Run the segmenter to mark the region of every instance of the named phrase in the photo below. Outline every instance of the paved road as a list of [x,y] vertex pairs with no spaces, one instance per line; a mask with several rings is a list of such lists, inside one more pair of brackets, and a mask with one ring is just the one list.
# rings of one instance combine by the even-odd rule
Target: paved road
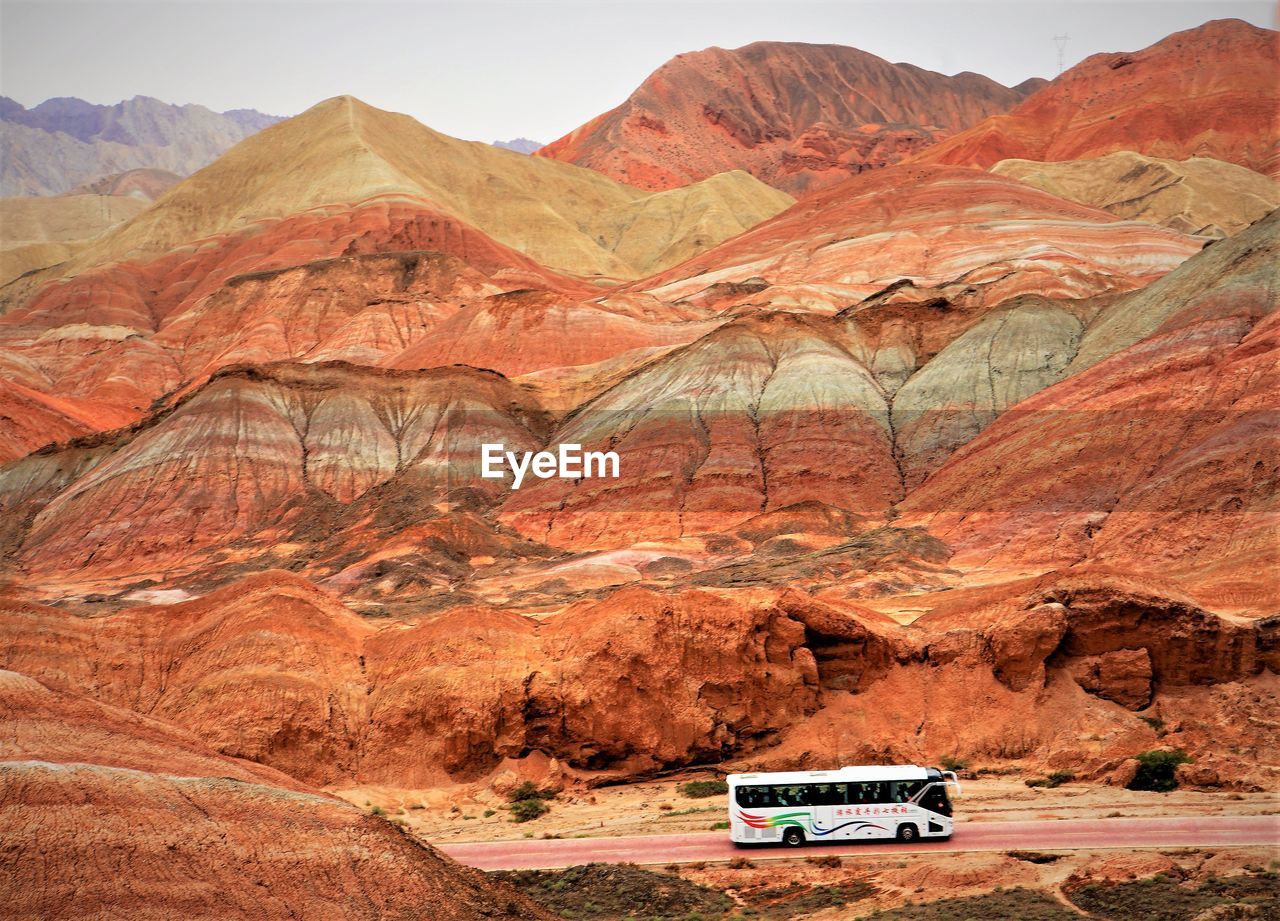
[[[1221,816],[1178,818],[1120,818],[1089,820],[1049,820],[1006,822],[957,822],[955,833],[949,841],[924,841],[906,846],[895,842],[810,845],[799,850],[800,855],[837,854],[850,857],[929,852],[993,851],[1015,849],[1048,850],[1271,845],[1280,848],[1280,816]],[[436,846],[460,862],[485,870],[506,869],[560,868],[592,862],[627,862],[657,864],[726,860],[743,853],[753,860],[797,857],[797,851],[780,847],[737,849],[728,841],[727,832],[569,839],[525,839],[493,842],[441,843]]]

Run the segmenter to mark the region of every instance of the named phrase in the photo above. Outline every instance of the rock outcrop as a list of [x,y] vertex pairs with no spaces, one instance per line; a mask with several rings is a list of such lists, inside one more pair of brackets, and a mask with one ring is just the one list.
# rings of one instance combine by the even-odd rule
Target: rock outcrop
[[[20,557],[27,572],[46,578],[78,572],[81,577],[119,577],[220,558],[234,563],[223,551],[234,543],[265,548],[318,531],[311,539],[329,539],[335,505],[369,513],[388,504],[402,511],[383,513],[401,524],[416,523],[451,489],[500,492],[502,483],[481,478],[479,445],[491,442],[526,451],[541,446],[547,422],[525,393],[497,374],[459,367],[422,372],[399,372],[327,363],[228,369],[166,413],[157,414],[136,429],[98,438],[107,447],[32,518]],[[348,450],[353,439],[363,447],[359,452]]]
[[510,493],[501,516],[517,530],[559,546],[590,548],[617,545],[620,533],[631,541],[729,530],[756,515],[811,500],[873,517],[882,516],[902,492],[884,398],[871,373],[848,349],[831,323],[780,313],[739,319],[635,372],[580,409],[551,436],[552,443],[578,443],[591,451],[613,450],[627,459],[616,478],[571,480],[547,479]]
[[762,744],[817,708],[818,675],[803,623],[764,594],[738,600],[698,591],[666,596],[634,588],[570,607],[544,626],[515,613],[479,608],[456,609],[414,624],[379,625],[354,615],[331,595],[292,575],[267,572],[201,599],[166,608],[142,607],[91,620],[42,606],[9,603],[0,607],[0,663],[51,684],[187,727],[220,752],[264,763],[312,784],[375,783],[415,786],[483,776],[503,760],[543,750],[575,768],[640,772],[721,757]]
[[[11,600],[0,606],[0,667],[26,672],[56,691],[92,696],[148,741],[112,757],[133,768],[165,740],[162,721],[184,727],[185,769],[205,777],[195,739],[225,755],[260,762],[225,776],[280,770],[306,784],[418,787],[487,778],[508,759],[555,757],[570,773],[624,777],[692,763],[733,759],[778,766],[814,758],[928,760],[945,751],[965,757],[1016,758],[1088,772],[1110,770],[1135,751],[1151,747],[1153,728],[1144,718],[1174,708],[1196,715],[1167,729],[1166,743],[1207,752],[1219,726],[1247,747],[1270,745],[1263,722],[1234,727],[1232,714],[1255,695],[1261,702],[1277,680],[1275,624],[1228,621],[1156,586],[1096,571],[1061,573],[1009,583],[957,602],[940,592],[941,605],[908,627],[865,608],[827,605],[803,592],[772,587],[659,591],[632,587],[574,603],[545,621],[474,604],[407,621],[361,618],[301,577],[262,573],[200,599],[167,606],[143,606],[96,618]],[[80,740],[97,741],[103,730],[77,726],[100,719],[82,705],[61,707],[50,729],[31,730],[19,715],[16,743],[43,757],[62,758]],[[1240,698],[1240,706],[1213,712],[1215,698]]]

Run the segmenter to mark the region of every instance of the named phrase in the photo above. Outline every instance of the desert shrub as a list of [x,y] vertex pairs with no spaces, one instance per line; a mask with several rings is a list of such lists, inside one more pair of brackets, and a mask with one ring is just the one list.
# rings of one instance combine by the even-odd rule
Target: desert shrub
[[554,799],[557,795],[555,791],[548,788],[539,788],[530,781],[526,780],[511,790],[508,794],[508,800],[513,803],[520,801]]
[[1275,917],[1267,911],[1280,901],[1280,881],[1269,874],[1245,874],[1226,878],[1211,877],[1194,886],[1161,874],[1151,878],[1129,882],[1088,885],[1068,894],[1074,904],[1095,916],[1110,918],[1140,918],[1144,921],[1180,921],[1216,911],[1219,917]]
[[834,869],[842,866],[842,860],[839,856],[833,855],[822,855],[820,856],[810,856],[805,858],[805,862],[818,867],[829,869]]
[[1164,735],[1165,722],[1158,717],[1150,717],[1144,716],[1139,718],[1151,727],[1155,731],[1158,736]]
[[747,857],[737,856],[729,860],[728,867],[735,870],[750,869],[755,866]]
[[943,770],[958,772],[966,769],[967,765],[965,761],[955,756],[945,754],[939,757],[939,764]]
[[1156,750],[1140,753],[1135,756],[1140,765],[1133,779],[1127,786],[1131,790],[1161,792],[1167,792],[1177,789],[1176,767],[1181,764],[1189,763],[1191,759],[1181,748],[1172,750]]
[[714,831],[721,830],[726,830],[731,827],[729,821],[719,821],[714,823],[710,826],[710,830]]
[[495,872],[491,875],[511,883],[535,900],[564,917],[608,921],[624,918],[645,919],[659,918],[684,921],[695,916],[718,921],[734,906],[732,900],[723,893],[671,874],[644,869],[628,864],[592,864],[555,871],[535,870]]
[[374,806],[370,811],[371,815],[379,817],[386,817],[387,814],[384,808],[380,806]]
[[549,807],[543,798],[532,798],[515,801],[510,806],[513,821],[519,823],[527,822],[538,818],[549,811]]
[[1065,783],[1073,781],[1076,778],[1073,772],[1062,770],[1051,772],[1047,777],[1041,778],[1032,778],[1025,781],[1025,784],[1029,787],[1055,788]]
[[486,818],[493,816],[496,812],[493,808],[488,808],[483,811],[483,817]]
[[692,798],[707,798],[712,796],[728,794],[728,784],[722,780],[693,780],[678,786],[678,790],[681,795]]

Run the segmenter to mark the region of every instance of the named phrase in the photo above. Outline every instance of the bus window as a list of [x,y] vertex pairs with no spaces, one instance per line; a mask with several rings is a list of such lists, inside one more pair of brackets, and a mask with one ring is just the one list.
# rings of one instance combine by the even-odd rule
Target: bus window
[[952,816],[952,808],[944,785],[939,783],[931,787],[924,795],[920,803],[924,808],[936,813],[946,816]]
[[736,798],[738,805],[747,808],[768,808],[772,803],[771,788],[766,786],[741,786],[737,788]]
[[773,788],[776,799],[775,805],[785,807],[804,806],[808,804],[807,789],[804,785],[791,785],[789,786]]
[[841,805],[845,803],[845,784],[818,784],[810,786],[810,805],[819,806]]
[[907,803],[919,791],[923,784],[923,781],[915,780],[909,781],[897,781],[892,784],[892,801],[896,803]]

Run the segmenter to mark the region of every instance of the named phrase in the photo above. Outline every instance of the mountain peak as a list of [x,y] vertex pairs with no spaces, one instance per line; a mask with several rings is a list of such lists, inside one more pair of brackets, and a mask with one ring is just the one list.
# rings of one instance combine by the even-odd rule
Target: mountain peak
[[739,166],[763,181],[794,194],[808,194],[869,168],[886,165],[930,144],[944,132],[965,128],[1020,102],[1022,94],[972,73],[949,77],[910,65],[892,64],[868,52],[839,45],[761,41],[732,50],[713,48],[680,55],[661,65],[624,103],[538,151],[537,155],[588,166],[636,187],[656,190],[673,188]]

